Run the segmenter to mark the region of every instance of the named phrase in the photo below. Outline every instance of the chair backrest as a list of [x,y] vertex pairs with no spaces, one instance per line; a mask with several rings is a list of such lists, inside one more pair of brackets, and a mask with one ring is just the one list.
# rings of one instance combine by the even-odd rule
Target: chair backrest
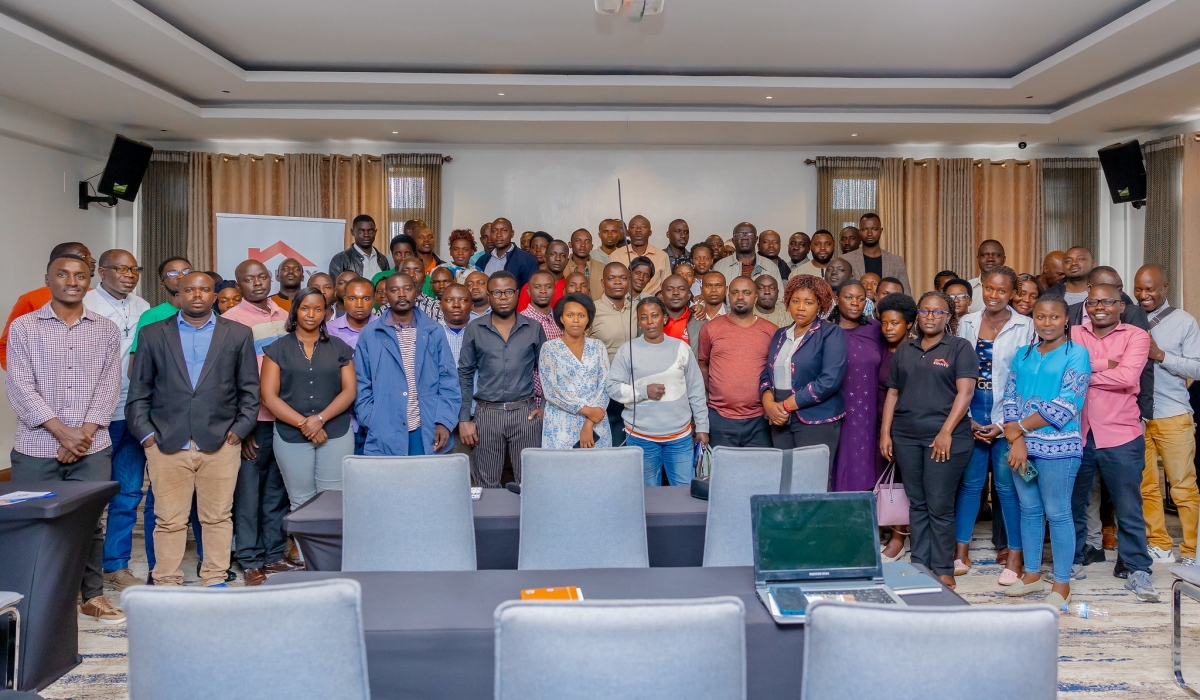
[[620,447],[564,450],[527,449],[522,452],[521,512],[518,569],[636,568],[649,566],[648,556],[641,447]]
[[[1058,614],[1047,605],[932,607],[910,607],[818,601],[809,608],[806,619],[801,700],[863,700],[886,697],[890,700],[950,700],[969,696],[974,700],[1053,700],[1058,693],[1057,666]],[[862,653],[864,649],[889,649],[888,663],[864,663]],[[1004,678],[1003,683],[974,683],[968,693],[963,690],[963,669],[969,669],[973,678]],[[1020,654],[1020,672],[1013,673],[1014,652]]]
[[554,602],[546,601],[512,601],[501,604],[495,611],[495,700],[531,700],[641,698],[660,700],[734,700],[746,698],[745,608],[740,598],[728,596],[703,599]]
[[793,468],[791,484],[790,488],[781,488],[781,493],[801,494],[808,493],[828,493],[830,470],[830,454],[829,449],[825,444],[801,447],[793,449]]
[[712,452],[703,566],[753,566],[752,525],[750,497],[756,494],[779,494],[783,451],[769,448],[745,448],[715,447]]
[[477,569],[469,458],[463,454],[404,457],[375,457],[349,456],[344,458],[342,571],[444,571]]
[[128,633],[128,689],[130,700],[206,700],[218,694],[217,687],[253,689],[253,697],[274,700],[368,700],[370,696],[359,583],[346,578],[285,585],[215,590],[195,588],[137,586],[126,589],[122,595]]

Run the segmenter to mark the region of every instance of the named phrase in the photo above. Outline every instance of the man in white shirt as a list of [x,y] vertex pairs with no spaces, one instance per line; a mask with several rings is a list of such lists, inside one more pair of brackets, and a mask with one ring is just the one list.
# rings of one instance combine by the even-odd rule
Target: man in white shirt
[[112,479],[120,484],[120,491],[112,497],[109,506],[104,546],[103,567],[105,584],[119,591],[131,585],[138,585],[146,583],[133,575],[129,568],[132,546],[132,536],[142,495],[145,455],[142,447],[126,428],[124,412],[129,385],[130,349],[135,339],[140,317],[150,308],[148,302],[133,293],[139,281],[141,269],[133,255],[126,250],[114,249],[103,252],[98,261],[100,284],[86,293],[82,302],[86,308],[112,321],[120,332],[121,385],[119,398],[108,429],[112,442]]
[[989,239],[980,243],[977,250],[976,261],[980,274],[969,281],[972,286],[972,301],[968,311],[973,312],[982,310],[984,305],[982,296],[981,279],[994,269],[1005,265],[1006,257],[1004,247],[1000,242],[993,239]]
[[1150,556],[1154,563],[1174,563],[1173,542],[1165,527],[1158,472],[1158,460],[1160,456],[1173,501],[1177,506],[1183,533],[1180,555],[1183,565],[1195,565],[1200,494],[1197,488],[1195,462],[1195,428],[1186,381],[1200,379],[1200,328],[1190,314],[1168,304],[1169,279],[1167,271],[1159,265],[1149,264],[1141,267],[1134,276],[1134,296],[1148,315],[1152,340],[1148,355],[1154,371],[1153,418],[1145,422],[1145,462],[1141,489]]

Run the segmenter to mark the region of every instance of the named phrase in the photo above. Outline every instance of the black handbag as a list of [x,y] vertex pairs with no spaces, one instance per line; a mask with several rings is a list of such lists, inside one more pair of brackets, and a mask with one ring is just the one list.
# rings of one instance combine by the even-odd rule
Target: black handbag
[[[703,476],[699,476],[701,472],[700,460],[706,456],[702,453],[697,463],[697,476],[690,481],[690,496],[702,500],[708,500],[710,476],[711,455],[703,468]],[[779,494],[791,494],[794,453],[791,449],[783,449],[782,454],[782,464]],[[708,448],[704,448],[706,452],[711,452]]]
[[696,476],[690,481],[690,496],[702,500],[708,500],[709,482],[711,466],[711,456],[712,452],[710,447],[697,445],[698,449],[694,469]]

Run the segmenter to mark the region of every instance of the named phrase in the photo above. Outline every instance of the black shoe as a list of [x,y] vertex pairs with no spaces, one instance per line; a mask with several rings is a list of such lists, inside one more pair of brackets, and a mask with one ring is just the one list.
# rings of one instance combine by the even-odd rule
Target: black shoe
[[1083,555],[1082,564],[1085,566],[1095,563],[1106,561],[1106,556],[1104,550],[1100,548],[1096,548],[1085,544]]
[[225,581],[227,583],[232,582],[236,580],[237,576],[233,569],[227,569]]
[[1130,571],[1118,554],[1113,573],[1114,578],[1127,579],[1129,578]]

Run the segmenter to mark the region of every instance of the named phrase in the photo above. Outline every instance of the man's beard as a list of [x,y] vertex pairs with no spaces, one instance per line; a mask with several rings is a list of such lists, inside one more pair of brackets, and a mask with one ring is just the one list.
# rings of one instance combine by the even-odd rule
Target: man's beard
[[502,311],[497,308],[492,308],[492,314],[498,317],[504,319],[511,317],[515,312],[515,307],[506,311]]
[[822,258],[820,254],[814,252],[811,254],[815,262],[817,262],[823,265],[828,264],[833,258],[835,253],[831,252],[826,257]]

